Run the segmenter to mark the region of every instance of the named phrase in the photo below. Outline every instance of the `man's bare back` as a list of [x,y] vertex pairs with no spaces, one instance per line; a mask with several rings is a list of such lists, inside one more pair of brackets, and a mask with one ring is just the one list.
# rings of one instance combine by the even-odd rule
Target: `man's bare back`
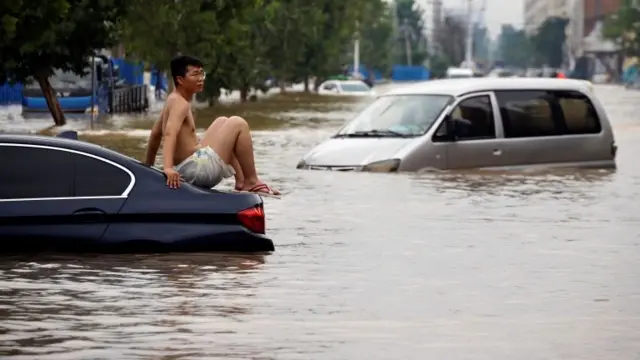
[[167,97],[166,103],[161,113],[159,121],[162,123],[162,133],[164,138],[166,135],[167,124],[170,112],[176,112],[180,113],[187,112],[185,117],[180,116],[182,120],[175,119],[172,121],[180,121],[181,123],[175,137],[176,141],[173,157],[173,162],[172,166],[178,165],[195,152],[199,148],[199,144],[195,130],[195,123],[190,104],[186,99],[174,92]]

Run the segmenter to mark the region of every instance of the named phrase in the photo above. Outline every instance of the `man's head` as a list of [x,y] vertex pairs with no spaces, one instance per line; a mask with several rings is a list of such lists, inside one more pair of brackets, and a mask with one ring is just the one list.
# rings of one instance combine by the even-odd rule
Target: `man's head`
[[202,91],[204,85],[205,73],[203,67],[203,63],[197,58],[185,55],[181,55],[172,59],[170,65],[171,74],[176,88],[181,88],[193,93]]

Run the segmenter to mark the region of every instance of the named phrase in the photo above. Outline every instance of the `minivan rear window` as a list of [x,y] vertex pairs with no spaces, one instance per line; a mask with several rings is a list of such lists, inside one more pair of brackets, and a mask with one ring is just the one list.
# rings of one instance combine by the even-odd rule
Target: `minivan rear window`
[[600,133],[601,127],[597,113],[592,103],[585,95],[575,91],[495,91],[500,109],[505,136],[507,138],[536,137]]

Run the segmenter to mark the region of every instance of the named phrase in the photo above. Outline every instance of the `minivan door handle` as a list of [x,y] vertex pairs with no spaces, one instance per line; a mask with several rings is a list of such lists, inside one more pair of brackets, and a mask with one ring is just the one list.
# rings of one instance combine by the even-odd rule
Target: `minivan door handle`
[[493,155],[496,156],[500,156],[502,154],[502,150],[500,149],[494,149],[493,151]]

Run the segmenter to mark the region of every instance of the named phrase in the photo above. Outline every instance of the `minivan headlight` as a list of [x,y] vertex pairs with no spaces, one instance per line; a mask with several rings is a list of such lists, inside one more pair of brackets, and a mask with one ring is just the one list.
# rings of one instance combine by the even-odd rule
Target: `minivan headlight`
[[400,165],[400,159],[389,159],[375,162],[365,165],[362,169],[362,171],[367,172],[396,172]]

